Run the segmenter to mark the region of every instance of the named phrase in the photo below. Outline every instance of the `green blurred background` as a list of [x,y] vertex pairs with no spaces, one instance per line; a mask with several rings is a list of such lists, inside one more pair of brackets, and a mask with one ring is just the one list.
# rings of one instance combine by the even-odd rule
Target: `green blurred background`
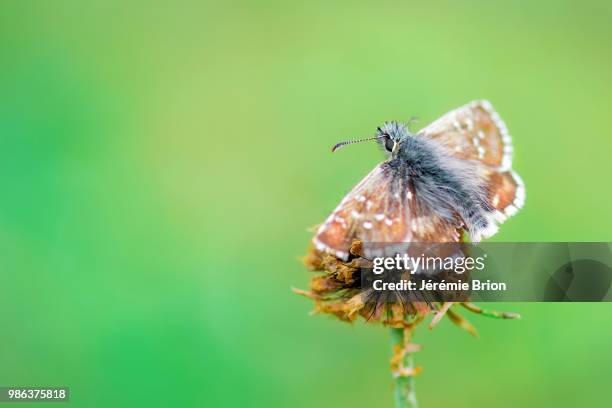
[[[70,385],[73,406],[130,407],[142,406],[365,407],[393,406],[388,332],[385,328],[342,324],[326,316],[308,317],[312,303],[289,292],[291,286],[306,287],[310,275],[300,263],[311,235],[306,228],[322,221],[341,197],[382,158],[374,144],[358,145],[332,156],[328,148],[342,138],[369,136],[382,121],[420,116],[422,126],[449,110],[477,98],[489,98],[506,121],[515,140],[515,167],[527,183],[527,206],[501,228],[496,241],[610,241],[611,199],[612,5],[607,1],[403,1],[289,2],[5,1],[0,9],[0,385]],[[505,304],[498,307],[523,313],[521,321],[496,321],[477,316],[469,317],[481,334],[476,340],[444,320],[433,332],[421,327],[414,340],[425,347],[415,358],[425,369],[416,382],[422,407],[610,406],[612,310],[609,304]]]

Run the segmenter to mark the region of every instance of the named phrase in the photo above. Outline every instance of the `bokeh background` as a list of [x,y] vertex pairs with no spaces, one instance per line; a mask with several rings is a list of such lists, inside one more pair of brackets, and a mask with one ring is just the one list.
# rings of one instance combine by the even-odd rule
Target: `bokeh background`
[[[515,168],[526,181],[527,206],[503,226],[495,241],[609,241],[612,227],[611,190],[612,6],[608,1],[339,1],[335,2],[237,1],[106,1],[2,1],[0,12],[0,385],[71,386],[74,407],[232,406],[267,407],[393,407],[387,329],[340,323],[327,316],[307,316],[312,303],[291,293],[290,286],[306,287],[310,275],[300,263],[311,236],[306,228],[322,221],[345,193],[383,157],[373,144],[361,144],[331,156],[329,146],[343,138],[369,136],[382,121],[420,116],[422,126],[451,109],[477,98],[490,99],[507,123],[515,141]],[[419,329],[414,340],[425,347],[415,358],[425,369],[416,382],[422,407],[610,406],[612,307],[607,304],[504,304],[497,307],[522,313],[521,321],[499,321],[471,316],[481,335],[476,340],[444,320],[435,330]]]

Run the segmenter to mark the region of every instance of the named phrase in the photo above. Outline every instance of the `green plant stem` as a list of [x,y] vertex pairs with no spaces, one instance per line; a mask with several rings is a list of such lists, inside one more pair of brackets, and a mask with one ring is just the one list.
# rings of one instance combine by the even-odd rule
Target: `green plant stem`
[[[395,377],[395,398],[397,408],[417,408],[417,403],[415,389],[415,380],[414,376],[405,376],[399,375]],[[391,328],[392,348],[394,349],[398,346],[404,348],[409,340],[405,338],[406,333],[404,329]],[[413,368],[414,366],[413,358],[411,353],[406,353],[403,358],[403,366],[406,368]]]

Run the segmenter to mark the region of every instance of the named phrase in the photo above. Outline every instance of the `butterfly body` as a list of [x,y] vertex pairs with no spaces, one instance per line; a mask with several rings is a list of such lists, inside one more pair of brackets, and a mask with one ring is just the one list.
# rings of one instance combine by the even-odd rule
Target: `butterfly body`
[[376,138],[388,157],[386,161],[382,162],[349,193],[321,226],[313,240],[319,250],[329,252],[343,259],[348,259],[348,250],[353,240],[384,243],[417,242],[458,242],[464,230],[474,242],[497,233],[498,224],[517,211],[523,204],[525,192],[522,181],[511,169],[511,141],[504,124],[487,101],[477,101],[451,112],[416,134],[411,134],[403,123],[389,122],[378,128]]

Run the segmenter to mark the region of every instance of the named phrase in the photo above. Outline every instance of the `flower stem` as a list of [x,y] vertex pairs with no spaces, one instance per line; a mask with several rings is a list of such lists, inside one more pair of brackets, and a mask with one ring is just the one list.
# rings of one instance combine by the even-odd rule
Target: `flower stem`
[[[413,375],[398,372],[394,373],[395,381],[395,399],[397,408],[417,408],[417,403],[415,389],[415,379]],[[398,328],[391,328],[392,346],[395,354],[400,350],[404,350],[410,341],[410,329]],[[409,371],[414,370],[414,365],[412,353],[406,351],[401,357],[401,366]]]

